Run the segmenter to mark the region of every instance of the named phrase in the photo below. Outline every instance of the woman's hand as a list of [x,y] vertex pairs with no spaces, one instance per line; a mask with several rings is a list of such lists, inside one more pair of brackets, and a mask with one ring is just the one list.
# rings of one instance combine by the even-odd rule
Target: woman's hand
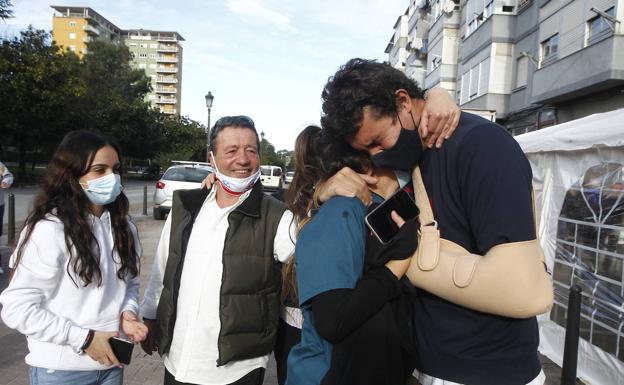
[[154,351],[158,350],[158,340],[159,340],[157,323],[156,320],[144,319],[143,321],[146,326],[148,330],[148,334],[146,338],[141,342],[141,346],[144,351],[150,356]]
[[209,173],[204,180],[203,180],[201,185],[200,188],[205,188],[209,190],[211,189],[216,180],[215,174],[213,173]]
[[360,174],[348,167],[344,167],[326,181],[317,185],[315,194],[319,202],[317,203],[323,203],[335,196],[358,197],[367,207],[372,201],[371,193],[369,189],[369,185],[373,185],[378,182],[377,178],[366,174]]
[[405,275],[410,264],[410,258],[416,250],[418,242],[417,233],[417,224],[416,220],[411,220],[406,224],[405,220],[396,213],[396,211],[391,211],[391,218],[399,228],[399,233],[395,235],[391,242],[396,243],[392,249],[395,254],[385,265],[399,280]]
[[109,338],[118,336],[118,332],[103,332],[95,331],[92,341],[85,351],[88,356],[101,364],[106,366],[115,365],[119,367],[122,366],[114,354],[109,343]]
[[148,332],[148,328],[144,323],[140,321],[134,312],[130,311],[124,311],[122,314],[120,324],[121,322],[121,328],[124,333],[131,341],[136,342],[140,342],[144,340],[147,336]]
[[453,133],[458,125],[461,111],[459,107],[455,102],[448,92],[444,89],[438,87],[428,90],[427,97],[419,125],[419,131],[424,144],[430,148],[434,145],[438,148],[440,148],[444,140],[449,138]]

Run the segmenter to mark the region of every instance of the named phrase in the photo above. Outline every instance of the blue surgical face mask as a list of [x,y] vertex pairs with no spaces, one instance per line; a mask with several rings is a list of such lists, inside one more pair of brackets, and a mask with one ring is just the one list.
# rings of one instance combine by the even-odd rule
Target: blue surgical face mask
[[87,187],[82,189],[92,203],[98,205],[106,205],[114,202],[121,192],[122,188],[119,174],[112,173],[105,176],[95,179],[87,181]]

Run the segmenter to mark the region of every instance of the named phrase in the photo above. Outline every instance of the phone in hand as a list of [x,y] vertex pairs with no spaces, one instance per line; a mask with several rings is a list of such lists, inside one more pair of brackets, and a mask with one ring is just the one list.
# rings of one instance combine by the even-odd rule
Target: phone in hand
[[377,239],[383,244],[390,242],[393,237],[398,233],[399,228],[391,217],[391,212],[394,211],[406,221],[418,217],[419,211],[414,201],[407,192],[401,189],[372,210],[365,218],[365,222]]
[[128,365],[130,364],[132,353],[134,347],[134,343],[118,337],[109,337],[109,343],[113,352],[120,363]]

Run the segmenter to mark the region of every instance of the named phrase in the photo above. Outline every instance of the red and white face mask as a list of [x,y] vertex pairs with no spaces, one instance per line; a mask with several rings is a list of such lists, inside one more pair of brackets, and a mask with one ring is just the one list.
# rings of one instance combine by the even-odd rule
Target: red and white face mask
[[[214,165],[216,179],[221,185],[226,192],[233,195],[240,195],[251,189],[259,179],[261,174],[260,169],[259,169],[253,174],[248,177],[244,178],[237,178],[228,176],[221,173],[216,165],[215,161],[213,167]],[[215,159],[214,154],[212,154],[212,158]]]

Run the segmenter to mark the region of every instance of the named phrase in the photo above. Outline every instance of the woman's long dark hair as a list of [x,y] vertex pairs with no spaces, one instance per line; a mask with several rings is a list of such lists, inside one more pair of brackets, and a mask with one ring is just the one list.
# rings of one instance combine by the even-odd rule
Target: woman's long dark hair
[[[287,193],[286,202],[289,209],[293,214],[297,225],[297,234],[310,219],[310,213],[313,206],[313,196],[316,185],[328,179],[344,167],[349,167],[358,173],[363,173],[372,168],[369,156],[365,153],[355,150],[346,144],[331,137],[318,126],[310,125],[303,130],[298,136],[295,143],[295,167],[293,180]],[[282,301],[298,299],[294,261],[294,257],[282,269],[283,288],[282,293]]]
[[[89,218],[91,203],[79,183],[80,177],[87,173],[91,166],[96,153],[103,147],[109,146],[116,150],[121,163],[121,153],[118,146],[98,133],[80,130],[68,133],[57,148],[47,168],[47,173],[41,190],[36,197],[33,210],[25,222],[26,233],[17,250],[16,269],[23,254],[24,250],[36,224],[40,221],[45,220],[47,215],[53,215],[63,223],[65,243],[70,255],[66,268],[68,274],[78,287],[70,271],[70,267],[86,287],[94,281],[98,287],[102,285],[102,274],[100,268],[101,253],[97,240],[93,234]],[[128,221],[129,201],[122,191],[115,201],[105,206],[110,215],[115,249],[120,258],[117,277],[122,280],[136,277],[139,272],[139,260],[136,249],[135,239],[131,231]]]

